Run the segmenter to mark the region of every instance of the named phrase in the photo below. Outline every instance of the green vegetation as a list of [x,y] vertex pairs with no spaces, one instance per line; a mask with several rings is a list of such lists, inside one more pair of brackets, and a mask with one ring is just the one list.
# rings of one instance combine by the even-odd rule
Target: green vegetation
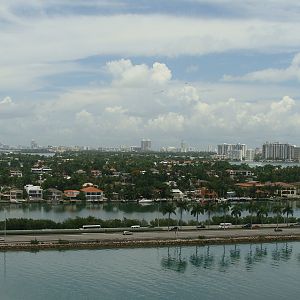
[[[28,230],[51,229],[78,229],[85,225],[99,224],[103,228],[118,228],[129,227],[133,225],[139,225],[142,227],[156,227],[158,223],[158,219],[155,219],[148,222],[144,220],[130,219],[125,218],[121,219],[103,220],[90,216],[85,218],[77,217],[72,219],[68,219],[62,222],[55,222],[51,220],[39,219],[11,218],[6,220],[6,230]],[[234,206],[229,215],[227,208],[223,211],[222,215],[214,215],[203,222],[208,228],[210,224],[217,225],[224,222],[236,224],[269,224],[277,224],[286,222],[287,224],[292,223],[299,222],[300,220],[294,217],[290,217],[291,213],[291,210],[285,212],[286,216],[283,216],[284,210],[274,207],[272,211],[276,215],[272,216],[268,216],[269,211],[267,206],[262,206],[257,210],[257,214],[252,216],[248,215],[244,217],[241,217],[241,208],[237,206]],[[166,226],[168,227],[178,225],[178,219],[171,219],[171,215],[175,213],[175,205],[171,203],[163,207],[164,214],[168,214],[168,218],[159,219],[160,226]],[[194,204],[191,209],[192,214],[196,215],[203,212],[204,208],[199,205]],[[195,220],[189,220],[188,222],[181,220],[181,226],[194,226],[199,225],[198,218]],[[4,220],[0,224],[0,230],[4,230]]]
[[[226,161],[214,161],[208,154],[202,153],[183,154],[155,153],[105,153],[97,151],[85,151],[81,152],[72,152],[56,155],[52,157],[42,157],[37,155],[15,154],[0,154],[0,182],[1,192],[5,192],[12,188],[22,189],[27,184],[41,184],[45,192],[45,200],[49,197],[45,189],[54,188],[62,191],[68,189],[80,189],[84,183],[92,183],[103,190],[107,199],[125,200],[133,200],[141,198],[155,199],[172,197],[171,188],[177,188],[185,192],[196,190],[204,187],[210,192],[214,192],[217,197],[226,197],[226,193],[230,191],[241,197],[247,197],[274,196],[277,189],[276,185],[269,185],[259,188],[254,186],[248,189],[242,188],[235,184],[255,180],[264,183],[268,182],[273,183],[278,182],[293,183],[300,182],[300,167],[294,166],[283,168],[279,166],[266,165],[252,168],[248,164],[232,165]],[[238,170],[251,171],[252,176],[248,177],[239,173],[230,176],[228,170],[240,171]],[[50,168],[50,171],[42,174],[36,174],[30,169],[43,167]],[[11,171],[21,172],[21,177],[11,175]],[[82,193],[77,199],[84,200]]]
[[196,216],[197,224],[198,226],[199,224],[199,214],[204,214],[205,210],[203,206],[198,203],[194,203],[191,207],[191,215]]
[[[163,206],[162,211],[163,215],[168,214],[168,223],[167,225],[169,230],[170,222],[170,218],[171,214],[176,214],[176,206],[172,203],[167,203],[167,204]],[[162,225],[162,222],[159,223]]]

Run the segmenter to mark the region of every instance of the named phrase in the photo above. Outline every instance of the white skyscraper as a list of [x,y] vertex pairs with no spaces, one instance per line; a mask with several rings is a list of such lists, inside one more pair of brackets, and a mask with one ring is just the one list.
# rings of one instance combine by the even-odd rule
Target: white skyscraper
[[262,147],[262,155],[263,159],[268,160],[293,160],[294,158],[294,146],[289,144],[283,144],[278,142],[272,143],[266,142]]
[[[218,155],[223,155],[229,158],[229,159],[233,159],[232,157],[236,157],[235,159],[239,159],[237,157],[240,157],[241,154],[242,159],[245,159],[246,155],[247,147],[245,144],[229,144],[223,143],[225,144],[218,145]],[[237,152],[240,151],[242,152]]]

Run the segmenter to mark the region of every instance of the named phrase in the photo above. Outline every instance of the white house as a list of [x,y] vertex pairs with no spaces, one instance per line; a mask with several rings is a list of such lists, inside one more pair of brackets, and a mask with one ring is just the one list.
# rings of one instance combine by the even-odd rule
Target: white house
[[36,186],[29,184],[24,187],[25,191],[26,190],[28,197],[29,201],[38,201],[43,199],[43,190],[40,186]]

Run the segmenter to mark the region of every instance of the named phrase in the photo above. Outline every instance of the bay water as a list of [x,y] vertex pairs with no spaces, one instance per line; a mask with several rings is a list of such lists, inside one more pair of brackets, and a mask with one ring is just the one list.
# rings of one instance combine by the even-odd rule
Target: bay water
[[252,299],[299,299],[300,287],[298,283],[300,274],[300,242],[283,242],[271,244],[254,244],[206,246],[120,249],[83,250],[24,252],[12,252],[0,253],[0,299],[5,300],[11,300],[20,299],[24,300],[77,299],[213,299]]

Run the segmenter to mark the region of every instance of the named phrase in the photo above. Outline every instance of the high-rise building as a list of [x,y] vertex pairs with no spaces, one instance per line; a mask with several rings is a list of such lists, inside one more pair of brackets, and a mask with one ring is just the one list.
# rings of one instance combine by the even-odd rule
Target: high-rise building
[[217,146],[218,148],[218,155],[222,155],[228,157],[226,158],[232,159],[232,155],[234,157],[240,157],[240,153],[235,151],[241,151],[242,160],[243,159],[245,159],[246,155],[247,146],[244,144],[228,144],[224,143]]
[[188,145],[183,141],[181,141],[180,148],[180,152],[187,152],[188,150]]
[[208,149],[207,147],[208,152],[215,152],[215,150],[213,146],[212,145],[208,145]]
[[253,149],[247,149],[246,154],[245,160],[248,161],[253,161],[255,156],[255,150]]
[[231,160],[238,161],[242,161],[243,157],[243,153],[242,150],[229,150],[227,154],[227,158]]
[[31,140],[31,149],[37,149],[38,147],[38,145],[35,140]]
[[141,142],[141,151],[151,151],[151,140],[147,139],[142,139]]
[[273,143],[266,142],[262,147],[262,158],[266,160],[293,160],[294,158],[294,150],[295,146],[286,143],[286,144],[281,143],[277,142]]
[[294,160],[300,162],[300,147],[294,147]]

